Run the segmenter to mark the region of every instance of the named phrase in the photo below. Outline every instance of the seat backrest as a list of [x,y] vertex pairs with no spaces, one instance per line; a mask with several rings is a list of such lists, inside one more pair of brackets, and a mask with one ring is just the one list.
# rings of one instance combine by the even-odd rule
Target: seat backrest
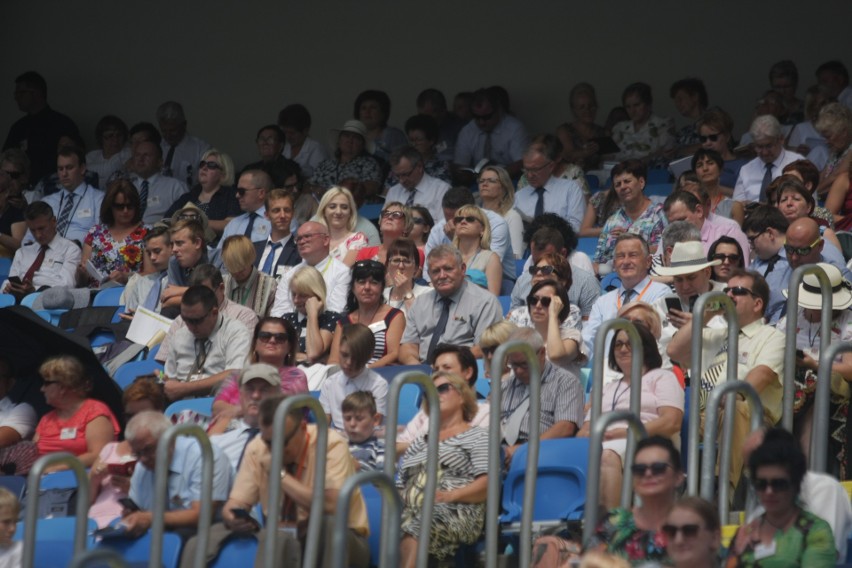
[[[74,541],[76,517],[58,517],[47,519],[38,519],[36,531],[35,550],[33,568],[55,568],[69,565],[72,561],[74,554]],[[17,529],[13,540],[23,540],[24,522],[17,523]],[[94,520],[88,518],[87,535],[98,528]],[[94,539],[91,535],[86,537],[86,548],[91,548],[94,544]]]
[[104,289],[97,293],[92,303],[92,307],[109,306],[119,306],[121,296],[124,291],[123,285],[110,288]]
[[204,397],[202,398],[188,399],[176,401],[171,404],[166,408],[165,415],[169,417],[185,410],[191,410],[206,416],[212,416],[212,405],[215,397]]
[[[129,564],[145,562],[147,563],[150,557],[151,541],[151,532],[150,531],[138,538],[124,538],[120,537],[101,540],[95,547],[100,548],[106,548],[116,551],[121,555],[125,562]],[[164,568],[177,568],[182,548],[182,540],[176,533],[167,532],[163,533],[163,545],[161,561]],[[247,563],[244,558],[243,564]]]
[[32,309],[33,304],[35,300],[42,292],[34,292],[29,294],[22,299],[20,305],[28,307]]
[[163,371],[163,365],[153,359],[145,359],[145,360],[126,363],[117,369],[113,378],[120,388],[125,389],[139,376],[149,374],[158,370]]
[[0,475],[0,486],[8,490],[15,495],[19,502],[22,501],[26,490],[26,477],[13,475],[8,476]]
[[258,545],[257,539],[251,535],[232,537],[227,542],[221,549],[219,555],[214,562],[208,564],[209,568],[230,568],[252,564],[257,553]]
[[511,296],[498,296],[498,301],[500,302],[504,317],[509,313],[511,306]]
[[0,308],[15,305],[15,297],[10,294],[0,294]]
[[[418,385],[408,384],[402,387],[400,394],[398,421],[399,425],[407,424],[417,413],[419,409],[419,401],[421,389]],[[407,365],[405,366],[391,366],[374,369],[377,373],[386,379],[390,383],[398,374],[409,371],[419,371],[431,376],[432,371],[429,365]]]

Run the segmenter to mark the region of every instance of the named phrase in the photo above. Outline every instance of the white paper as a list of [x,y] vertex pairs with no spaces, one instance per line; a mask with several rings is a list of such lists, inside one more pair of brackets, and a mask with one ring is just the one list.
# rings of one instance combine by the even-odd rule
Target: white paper
[[86,270],[89,275],[100,283],[102,283],[109,279],[109,274],[105,274],[98,269],[90,260],[86,260]]
[[131,324],[126,335],[127,339],[141,345],[147,345],[156,334],[161,331],[166,335],[173,321],[173,320],[140,306],[134,314]]

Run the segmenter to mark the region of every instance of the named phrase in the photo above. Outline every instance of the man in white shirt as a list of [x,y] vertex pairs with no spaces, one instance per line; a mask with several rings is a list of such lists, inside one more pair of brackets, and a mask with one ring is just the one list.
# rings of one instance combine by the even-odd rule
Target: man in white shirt
[[32,234],[34,241],[23,245],[15,254],[10,270],[9,277],[3,285],[3,292],[15,295],[19,300],[31,293],[44,288],[57,286],[74,287],[76,283],[76,271],[81,259],[81,250],[76,244],[58,235],[56,229],[57,221],[50,206],[44,202],[37,201],[26,208],[24,216],[28,231]]
[[[52,208],[57,221],[56,230],[59,235],[71,241],[82,243],[90,229],[99,222],[100,210],[104,196],[103,192],[86,183],[84,179],[86,173],[85,156],[81,149],[71,146],[60,148],[57,158],[57,172],[62,190],[47,196],[42,200]],[[30,241],[31,233],[24,237],[24,242]]]
[[426,207],[434,219],[439,219],[443,217],[442,202],[443,196],[450,188],[449,184],[425,173],[423,159],[420,153],[412,146],[403,146],[392,153],[390,157],[391,169],[400,182],[389,189],[386,196],[386,202],[400,202],[407,206],[418,205]]
[[784,149],[784,138],[780,122],[772,115],[763,115],[757,117],[752,123],[749,131],[753,139],[752,145],[758,156],[744,165],[741,169],[735,185],[733,199],[744,203],[755,202],[765,203],[767,198],[765,191],[768,185],[777,177],[781,175],[784,167],[790,163],[805,158],[799,154]]
[[[15,381],[9,361],[4,357],[0,357],[0,449],[9,447],[23,440],[29,439],[34,432],[38,420],[33,407],[26,403],[15,403],[7,396],[14,385]],[[4,472],[0,471],[0,475]]]
[[187,134],[187,121],[181,104],[173,101],[169,101],[160,105],[155,113],[162,136],[162,152],[165,157],[163,165],[163,174],[177,179],[185,183],[187,187],[191,187],[197,182],[198,166],[204,153],[211,148],[210,144],[200,139]]
[[187,192],[187,186],[178,179],[161,174],[162,166],[162,148],[157,144],[151,141],[144,141],[134,145],[132,160],[134,170],[133,183],[139,193],[142,208],[143,222],[147,224],[152,224],[162,220],[166,213],[180,196]]
[[327,227],[316,222],[310,221],[300,226],[297,232],[295,240],[302,262],[295,266],[280,278],[271,315],[277,317],[283,314],[295,311],[290,292],[290,281],[296,271],[305,266],[312,266],[320,271],[326,284],[327,294],[325,309],[335,312],[344,312],[351,278],[351,272],[348,266],[329,255],[330,238]]
[[261,272],[277,277],[288,267],[298,265],[301,259],[295,243],[295,239],[291,232],[291,225],[294,214],[294,199],[291,193],[283,189],[276,188],[267,193],[265,205],[265,215],[270,224],[270,235],[266,240],[253,243],[256,251],[256,261],[255,265]]
[[232,235],[245,235],[255,242],[266,240],[270,234],[270,222],[266,217],[265,201],[267,194],[272,188],[272,181],[269,175],[261,170],[247,170],[240,175],[236,190],[237,198],[244,213],[234,218],[226,225],[218,245],[219,250],[226,238]]
[[560,157],[555,155],[555,147],[552,156],[539,145],[534,145],[527,150],[523,157],[523,170],[527,177],[528,185],[518,190],[515,195],[515,207],[528,222],[546,212],[555,213],[570,223],[575,232],[579,232],[586,208],[586,200],[581,187],[575,181],[554,177],[553,172]]

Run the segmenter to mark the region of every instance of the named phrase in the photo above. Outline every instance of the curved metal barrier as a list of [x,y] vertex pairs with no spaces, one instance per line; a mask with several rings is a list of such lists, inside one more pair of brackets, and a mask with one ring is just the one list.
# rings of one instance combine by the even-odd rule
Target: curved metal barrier
[[[628,411],[612,411],[601,416],[597,421],[593,422],[591,431],[588,468],[589,472],[586,490],[586,505],[584,513],[583,536],[583,545],[587,544],[593,535],[598,523],[600,488],[598,481],[600,477],[601,461],[603,450],[602,445],[606,429],[613,423],[623,421],[628,423],[628,438],[638,436],[641,440],[647,436],[646,430],[638,415]],[[625,454],[624,474],[622,481],[622,507],[628,507],[631,493],[632,477],[631,465],[635,456],[631,454]]]
[[124,560],[116,551],[106,548],[95,548],[76,555],[68,568],[85,568],[91,566],[101,567],[105,564],[111,568],[126,568],[127,566]]
[[[324,512],[325,475],[327,458],[328,434],[328,419],[319,401],[308,393],[286,397],[275,411],[273,422],[273,433],[270,464],[279,464],[270,466],[268,486],[269,498],[267,513],[265,546],[264,551],[264,568],[273,568],[275,564],[275,553],[278,535],[277,529],[280,517],[282,488],[280,474],[286,440],[286,416],[294,408],[308,408],[314,412],[316,418],[317,436],[315,476],[312,494],[311,507],[304,551],[303,566],[312,567],[317,564]],[[198,551],[207,550],[199,544]]]
[[155,478],[153,518],[151,530],[151,549],[148,568],[158,568],[161,564],[165,523],[164,516],[168,499],[168,480],[171,448],[178,436],[193,436],[199,443],[202,454],[202,470],[201,503],[198,529],[197,533],[198,545],[196,557],[194,563],[195,568],[203,568],[205,564],[205,555],[213,513],[212,493],[214,469],[212,444],[204,431],[200,426],[188,423],[175,425],[169,428],[158,441],[156,453]]
[[491,388],[490,397],[489,440],[489,473],[487,493],[486,522],[486,566],[497,566],[499,527],[500,498],[502,481],[501,442],[502,389],[500,387],[500,378],[509,353],[522,353],[529,364],[530,377],[529,432],[529,446],[525,473],[526,477],[520,532],[520,568],[528,568],[531,562],[533,506],[535,495],[540,436],[541,390],[541,371],[536,353],[532,349],[530,345],[519,341],[513,341],[502,344],[493,355],[491,375],[496,384]]
[[[391,479],[395,479],[397,462],[396,439],[399,411],[399,403],[402,387],[407,384],[417,384],[421,386],[429,403],[429,430],[427,443],[428,451],[426,469],[426,482],[424,490],[423,512],[421,518],[421,534],[418,540],[417,567],[426,567],[428,560],[428,549],[437,485],[438,454],[440,419],[440,405],[438,393],[430,376],[418,371],[407,371],[398,375],[391,381],[387,400],[386,431],[386,443],[384,463],[384,474]],[[394,529],[390,526],[391,504],[386,497],[382,505],[382,534],[387,535]],[[381,558],[380,567],[395,566],[399,563],[388,563],[387,559]]]
[[[719,445],[723,449],[730,445],[733,432],[733,423],[736,411],[734,393],[740,391],[751,405],[750,414],[751,432],[761,428],[763,421],[763,405],[755,389],[747,381],[730,380],[716,386],[711,393],[707,403],[705,415],[709,417],[715,417],[723,400],[727,396],[725,403],[725,421],[722,440]],[[718,510],[723,523],[727,521],[729,509],[728,499],[729,485],[729,472],[731,455],[729,451],[720,451],[718,501]],[[711,502],[713,498],[715,459],[705,459],[703,465],[701,476],[701,497]],[[705,420],[704,449],[714,448],[718,432],[718,420]]]
[[29,567],[33,566],[35,551],[35,540],[37,528],[39,491],[40,481],[45,469],[54,465],[66,465],[73,471],[78,485],[75,503],[76,512],[75,517],[74,552],[79,554],[86,549],[87,514],[90,503],[88,476],[83,465],[77,457],[66,451],[44,455],[34,463],[28,475],[27,484],[28,501],[25,514],[24,542],[22,558],[22,566]]
[[815,275],[819,282],[822,299],[820,342],[820,352],[824,352],[830,344],[831,338],[832,304],[832,288],[826,272],[816,264],[797,267],[792,273],[789,281],[786,316],[786,339],[784,367],[782,409],[781,426],[792,433],[793,429],[795,387],[794,380],[796,369],[796,347],[799,287],[806,275],[811,274]]
[[831,371],[832,363],[837,355],[852,351],[852,342],[837,342],[825,348],[821,346],[818,375],[816,387],[814,406],[814,418],[811,435],[810,459],[809,470],[825,473],[827,468],[827,450],[829,434],[830,390]]
[[377,487],[382,495],[384,503],[388,504],[387,518],[383,507],[383,517],[388,519],[387,530],[383,532],[381,540],[382,552],[380,563],[381,567],[390,566],[395,567],[399,565],[399,550],[402,501],[392,479],[382,471],[364,471],[346,479],[342,486],[338,496],[334,529],[332,567],[343,568],[345,564],[347,545],[348,520],[351,498],[356,488],[366,483],[371,483]]
[[[591,415],[590,420],[592,425],[596,425],[602,413],[602,405],[604,370],[604,365],[607,358],[604,352],[606,344],[606,337],[609,332],[623,330],[627,332],[631,347],[631,373],[629,411],[636,416],[640,416],[641,406],[641,386],[643,366],[643,352],[641,339],[633,323],[625,319],[620,318],[603,323],[597,332],[595,340]],[[633,460],[636,441],[632,429],[628,429],[627,442],[625,453],[626,459],[624,466],[625,471],[629,470]],[[623,507],[629,507],[631,500],[632,491],[630,485],[623,484],[621,502]],[[589,476],[594,480],[597,476]]]
[[[692,323],[690,379],[689,420],[688,428],[689,452],[687,458],[687,493],[692,496],[699,495],[700,439],[700,412],[699,408],[700,382],[702,374],[704,314],[709,301],[719,301],[724,310],[728,326],[727,349],[728,356],[726,381],[737,381],[738,361],[737,357],[738,347],[739,325],[733,301],[722,291],[712,291],[701,295],[696,302],[692,311],[693,316]],[[733,415],[731,415],[731,428],[733,423]],[[703,317],[694,317],[699,313]]]

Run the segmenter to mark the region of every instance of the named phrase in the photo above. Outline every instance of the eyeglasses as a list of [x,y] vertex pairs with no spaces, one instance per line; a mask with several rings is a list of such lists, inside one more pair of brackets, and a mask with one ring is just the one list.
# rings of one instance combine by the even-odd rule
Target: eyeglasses
[[24,173],[20,171],[16,171],[12,170],[13,171],[3,169],[2,172],[7,175],[13,180],[16,180],[20,178],[23,174]]
[[264,343],[271,343],[273,340],[277,343],[285,343],[288,339],[287,334],[280,332],[276,333],[264,331],[260,331],[258,335],[257,339]]
[[55,380],[51,380],[43,379],[43,381],[42,381],[44,386],[49,386],[55,384],[60,384],[60,382]]
[[309,240],[316,236],[325,235],[325,233],[321,233],[317,232],[318,233],[308,233],[301,235],[300,235],[295,238],[295,242],[298,244]]
[[664,524],[661,528],[662,531],[668,539],[673,540],[679,532],[682,533],[684,538],[695,538],[697,535],[701,527],[697,524],[687,524],[679,526],[670,524]]
[[182,315],[183,321],[188,325],[199,325],[212,313],[212,309],[202,316],[195,318],[186,317]]
[[650,470],[652,476],[659,476],[664,474],[668,468],[673,467],[671,464],[664,462],[654,462],[649,464],[639,463],[635,463],[631,466],[631,470],[634,476],[644,477],[649,470]]
[[625,348],[632,351],[632,347],[629,341],[615,341],[613,344],[613,349],[614,351],[618,351]]
[[811,253],[812,250],[821,243],[823,237],[819,236],[814,242],[809,245],[805,247],[795,247],[787,244],[783,245],[788,256],[795,254],[795,255],[800,256],[805,256]]
[[747,239],[750,245],[753,247],[756,239],[766,232],[766,229],[763,230],[754,235],[750,236],[747,235]]
[[528,175],[533,175],[538,173],[542,171],[551,165],[554,161],[548,161],[548,162],[538,167],[532,168],[523,168],[523,172]]
[[420,217],[412,217],[412,222],[417,225],[424,225],[426,224],[426,220],[424,218]]
[[511,369],[515,370],[518,369],[528,369],[530,364],[526,361],[519,362],[515,362],[509,361],[508,363],[507,361],[507,366]]
[[481,185],[484,184],[498,184],[499,180],[496,178],[480,178],[478,183]]
[[704,143],[708,141],[713,142],[717,142],[721,134],[719,133],[715,133],[717,134],[703,135],[699,135],[699,139],[700,143]]
[[723,263],[728,262],[726,263],[734,264],[739,263],[740,259],[741,258],[739,254],[729,254],[717,253],[712,256],[712,260],[719,260]]
[[539,304],[544,308],[548,308],[551,304],[552,298],[545,296],[536,296],[531,295],[527,299],[528,306],[533,307]]
[[469,224],[473,224],[475,222],[479,222],[479,219],[473,216],[454,216],[454,224],[459,224],[464,221]]
[[178,215],[177,219],[180,220],[197,220],[201,217],[196,213],[182,213]]
[[134,205],[130,203],[113,203],[111,208],[118,210],[129,210],[136,209]]
[[533,266],[528,267],[528,271],[531,276],[536,276],[538,273],[544,276],[548,276],[554,273],[555,269],[552,265],[537,266]]
[[764,492],[770,487],[774,493],[785,492],[791,489],[792,484],[790,480],[785,478],[775,478],[771,479],[761,478],[756,478],[754,481],[755,490],[759,492]]
[[381,218],[386,219],[399,220],[404,218],[405,216],[404,212],[400,211],[385,211],[381,213]]
[[237,187],[235,190],[236,195],[239,197],[243,197],[246,193],[247,192],[253,190],[257,190],[260,188],[249,188]]
[[454,388],[452,384],[450,383],[443,383],[443,384],[436,386],[436,391],[437,389],[438,394],[443,394],[448,392]]
[[401,257],[395,257],[387,261],[391,264],[399,266],[410,266],[414,264],[413,260],[407,258]]
[[723,289],[723,293],[735,296],[743,296],[750,295],[754,297],[758,297],[754,293],[754,292],[746,288],[741,286],[735,287],[727,287]]
[[222,166],[218,163],[213,161],[206,161],[202,160],[199,164],[199,169],[207,168],[213,170],[221,170]]

